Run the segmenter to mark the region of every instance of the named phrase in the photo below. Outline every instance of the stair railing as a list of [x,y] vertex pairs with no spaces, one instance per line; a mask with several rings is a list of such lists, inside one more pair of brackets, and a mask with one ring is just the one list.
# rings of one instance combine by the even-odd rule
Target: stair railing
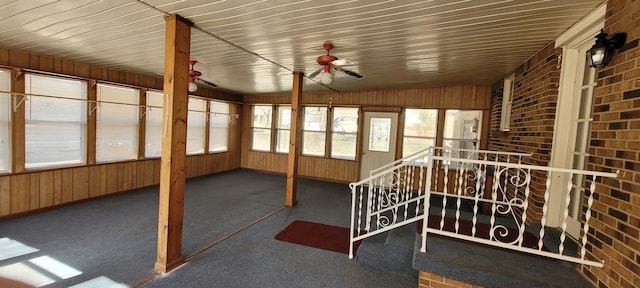
[[[424,203],[432,181],[436,188],[440,185],[449,185],[449,176],[443,178],[438,175],[447,175],[446,172],[440,172],[441,169],[435,169],[435,175],[428,173],[432,170],[427,168],[429,162],[434,167],[432,157],[436,155],[447,155],[447,160],[452,155],[459,157],[463,155],[468,159],[483,159],[488,162],[522,163],[522,158],[532,154],[492,151],[431,147],[395,161],[372,171],[369,177],[358,182],[349,184],[352,194],[351,224],[349,258],[353,258],[353,249],[354,243],[361,240],[422,219],[423,211],[428,211],[429,202]],[[468,190],[472,188],[468,181],[460,181],[460,189]],[[448,169],[457,164],[440,160],[435,167],[446,164]],[[434,180],[429,180],[433,176]]]
[[[423,221],[422,226],[421,252],[426,252],[427,233],[437,234],[449,237],[587,265],[602,267],[604,262],[586,259],[588,238],[594,232],[590,230],[590,219],[592,215],[592,207],[598,184],[605,178],[615,178],[618,174],[603,172],[556,168],[523,164],[520,160],[516,163],[482,159],[462,158],[429,154],[426,162],[412,164],[424,166],[426,180],[418,193],[422,199],[423,211],[431,211],[418,216]],[[579,251],[570,253],[565,251],[568,234],[569,213],[571,209],[583,209],[583,221],[580,220]],[[557,239],[553,239],[553,248],[544,243],[551,237],[546,231],[550,215],[549,208],[552,194],[556,196],[553,204],[559,205],[562,212]],[[563,191],[551,191],[551,180],[562,181]],[[583,204],[573,203],[571,196],[579,192],[585,200]],[[488,218],[488,221],[479,221],[481,217]],[[442,178],[444,183],[437,183]],[[433,209],[437,205],[441,209]],[[468,226],[463,229],[463,223]],[[484,214],[478,211],[485,210]]]

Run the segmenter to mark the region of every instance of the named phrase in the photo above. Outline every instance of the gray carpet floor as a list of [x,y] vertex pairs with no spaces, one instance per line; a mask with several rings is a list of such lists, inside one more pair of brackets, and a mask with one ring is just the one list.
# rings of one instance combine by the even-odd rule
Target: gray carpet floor
[[[278,241],[272,237],[294,220],[304,220],[345,227],[349,227],[350,195],[347,185],[304,179],[300,179],[298,189],[298,205],[282,210],[192,258],[183,267],[145,283],[142,287],[417,287],[417,278],[364,266],[342,254]],[[0,261],[0,268],[24,264],[53,280],[49,287],[70,287],[98,277],[107,277],[115,282],[131,286],[152,276],[156,253],[158,188],[154,187],[0,222],[0,238],[9,238],[40,250],[33,253]],[[247,171],[232,171],[187,181],[185,196],[183,255],[188,256],[283,206],[286,177]],[[82,272],[82,274],[64,279],[31,264],[28,260],[46,255]]]

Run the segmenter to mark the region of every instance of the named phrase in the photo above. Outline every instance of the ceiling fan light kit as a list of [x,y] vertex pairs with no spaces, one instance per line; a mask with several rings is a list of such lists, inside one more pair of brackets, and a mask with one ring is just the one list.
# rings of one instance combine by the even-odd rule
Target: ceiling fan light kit
[[193,92],[197,91],[198,87],[196,81],[200,83],[210,87],[211,88],[217,88],[219,87],[215,84],[209,81],[205,80],[201,78],[202,74],[201,72],[194,69],[194,65],[198,63],[198,61],[194,60],[190,60],[189,63],[190,66],[189,71],[189,78],[188,91],[193,93]]

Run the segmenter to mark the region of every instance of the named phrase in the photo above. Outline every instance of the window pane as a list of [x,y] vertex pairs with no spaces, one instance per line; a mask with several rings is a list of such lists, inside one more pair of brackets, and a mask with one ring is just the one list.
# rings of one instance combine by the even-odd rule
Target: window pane
[[277,116],[278,116],[276,128],[281,129],[290,129],[291,121],[291,107],[285,106],[278,106],[277,111],[278,112]]
[[80,164],[84,163],[85,144],[84,137],[79,136],[84,134],[84,124],[64,123],[35,123],[26,125],[25,143],[27,148],[26,155],[26,168],[37,168],[53,166],[76,164]]
[[210,112],[214,113],[223,114],[229,114],[229,104],[225,102],[217,101],[210,101]]
[[277,121],[276,125],[277,131],[276,148],[276,152],[283,153],[288,153],[289,149],[289,143],[290,139],[289,137],[290,133],[289,129],[291,124],[291,107],[287,106],[277,106]]
[[271,136],[272,114],[272,105],[253,105],[252,108],[252,127],[256,127],[252,129],[252,150],[263,151],[271,151]]
[[435,145],[436,132],[437,126],[437,117],[438,113],[436,109],[406,109],[405,114],[404,134],[403,145],[403,157],[406,157],[422,150]]
[[325,138],[326,134],[323,132],[312,132],[305,131],[303,134],[303,151],[302,153],[306,155],[323,156],[325,151]]
[[344,159],[355,160],[356,148],[357,134],[349,133],[337,133],[333,132],[332,136],[331,157]]
[[357,133],[358,129],[358,108],[345,108],[335,107],[333,110],[333,114],[332,131],[336,132],[340,132]]
[[276,152],[283,153],[288,153],[289,150],[290,132],[289,130],[277,130],[277,141]]
[[344,159],[355,160],[357,135],[358,131],[358,108],[335,107],[333,110],[332,119],[332,132],[333,130],[331,141],[331,157]]
[[270,151],[271,135],[271,129],[255,128],[253,128],[253,133],[252,150],[265,151]]
[[[11,98],[9,93],[0,93],[0,173],[10,171],[10,159],[11,155],[10,150],[10,126]],[[11,75],[10,70],[0,69],[0,91],[11,91]]]
[[427,138],[409,137],[405,136],[403,140],[403,158],[411,155],[425,149],[426,147],[430,147],[435,146],[435,138]]
[[[138,133],[138,106],[133,106],[138,104],[139,94],[139,90],[109,85],[98,84],[97,93],[98,101],[113,102],[113,103],[99,103],[97,110],[96,145],[96,162],[102,162],[124,160],[136,159],[138,143],[137,139]],[[115,104],[115,103],[134,104],[130,105]]]
[[[480,139],[480,133],[477,133],[481,130],[480,126],[481,120],[481,111],[446,110],[444,126],[444,137],[443,146],[456,149],[477,149],[477,144]],[[464,158],[470,153],[466,152],[453,151],[451,156]]]
[[187,132],[186,155],[201,154],[205,152],[204,144],[206,120],[206,101],[202,99],[196,99],[190,97],[188,101],[188,107]]
[[228,151],[228,138],[229,116],[229,104],[227,103],[215,101],[210,101],[210,111],[213,112],[209,114],[210,119],[209,144],[209,152],[213,152]]
[[85,146],[86,102],[72,99],[86,99],[86,82],[39,75],[27,74],[25,78],[25,90],[26,94],[48,95],[69,98],[69,99],[52,98],[30,95],[25,103],[25,168],[31,168],[44,167],[85,163]]
[[272,106],[268,105],[255,105],[257,106],[253,106],[253,123],[252,127],[267,128],[271,129],[272,113]]
[[327,116],[326,118],[327,108],[325,107],[304,107],[304,131],[326,131],[326,124]]
[[159,157],[161,156],[162,136],[162,120],[163,92],[147,91],[146,96],[146,104],[147,106],[145,136],[145,158]]

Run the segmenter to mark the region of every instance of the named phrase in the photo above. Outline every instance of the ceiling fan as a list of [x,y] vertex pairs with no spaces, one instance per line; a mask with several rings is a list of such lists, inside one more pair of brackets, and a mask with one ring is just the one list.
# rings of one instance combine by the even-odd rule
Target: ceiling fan
[[212,82],[205,80],[199,77],[203,74],[200,71],[194,70],[194,65],[198,63],[197,62],[196,60],[190,60],[189,62],[190,66],[189,73],[189,82],[188,91],[190,92],[194,92],[196,91],[198,87],[196,83],[198,83],[207,86],[211,88],[218,88],[218,86]]
[[340,71],[350,76],[355,78],[360,79],[365,76],[350,70],[344,69],[343,66],[353,65],[353,63],[347,60],[342,59],[338,59],[336,56],[330,55],[330,51],[334,46],[330,43],[326,43],[322,46],[327,52],[327,54],[319,56],[316,61],[322,67],[309,75],[309,78],[312,79],[321,74],[320,79],[322,83],[327,85],[332,83],[333,79],[333,75],[331,73],[331,69],[336,71]]

